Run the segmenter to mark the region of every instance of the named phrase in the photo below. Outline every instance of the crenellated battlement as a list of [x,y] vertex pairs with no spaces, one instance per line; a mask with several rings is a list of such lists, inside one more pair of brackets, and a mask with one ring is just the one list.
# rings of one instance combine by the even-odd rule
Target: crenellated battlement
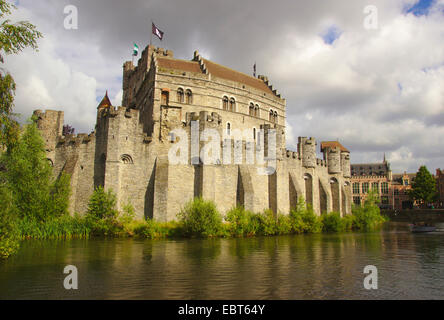
[[258,79],[262,80],[269,88],[277,97],[281,98],[281,94],[277,91],[279,90],[273,88],[273,86],[269,80],[267,76],[262,75],[258,75]]
[[64,136],[59,137],[58,141],[57,142],[57,147],[68,146],[78,146],[81,144],[87,144],[91,142],[96,137],[95,135],[95,131],[90,134],[80,133],[76,135],[72,134]]

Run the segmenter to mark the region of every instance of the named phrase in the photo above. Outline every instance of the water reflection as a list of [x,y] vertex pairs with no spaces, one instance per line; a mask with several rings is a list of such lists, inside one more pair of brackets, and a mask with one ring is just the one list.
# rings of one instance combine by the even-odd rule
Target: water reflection
[[[405,224],[391,224],[379,232],[268,237],[240,239],[224,239],[159,241],[127,239],[107,240],[101,239],[58,241],[25,241],[18,255],[0,264],[0,299],[7,299],[192,299],[420,299],[443,299],[442,289],[444,285],[443,234],[412,235]],[[69,264],[77,266],[79,273],[79,291],[66,291],[63,287],[63,268]],[[371,291],[363,289],[363,270],[366,265],[376,265],[379,275],[379,289]]]

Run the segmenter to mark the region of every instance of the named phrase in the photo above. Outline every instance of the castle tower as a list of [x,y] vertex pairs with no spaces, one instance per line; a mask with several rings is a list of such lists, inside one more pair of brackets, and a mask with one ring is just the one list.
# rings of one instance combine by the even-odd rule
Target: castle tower
[[315,139],[313,138],[299,137],[298,140],[298,153],[302,160],[302,166],[308,168],[315,168],[316,166],[316,146],[317,144]]
[[36,119],[37,128],[39,129],[45,142],[47,152],[47,156],[53,163],[55,159],[55,150],[57,143],[57,138],[63,136],[64,115],[64,111],[59,111],[47,110],[44,112],[40,110],[33,111],[33,115]]
[[328,172],[331,174],[336,174],[341,172],[341,152],[339,147],[329,147],[327,148],[326,149],[327,158]]
[[350,153],[348,152],[342,151],[341,154],[341,165],[343,174],[345,178],[351,178],[351,168],[350,157]]

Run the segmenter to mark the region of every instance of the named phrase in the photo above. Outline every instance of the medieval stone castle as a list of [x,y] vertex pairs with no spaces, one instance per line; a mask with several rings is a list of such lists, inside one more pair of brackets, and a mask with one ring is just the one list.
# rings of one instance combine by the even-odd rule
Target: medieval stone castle
[[[351,213],[350,152],[337,141],[321,142],[322,159],[316,159],[316,139],[299,137],[297,152],[287,150],[285,141],[286,101],[272,86],[266,76],[252,77],[207,60],[196,51],[191,61],[175,59],[170,50],[148,46],[143,52],[136,67],[131,61],[123,64],[123,98],[121,107],[113,107],[107,95],[98,106],[96,128],[91,134],[80,134],[74,135],[63,132],[64,116],[62,111],[35,111],[38,126],[46,142],[48,159],[53,166],[56,176],[63,172],[70,174],[72,191],[70,206],[71,212],[86,213],[89,199],[95,187],[103,186],[116,192],[119,208],[129,202],[133,205],[139,218],[151,218],[161,221],[172,221],[185,203],[197,196],[214,201],[222,214],[237,205],[242,205],[247,209],[258,213],[266,209],[287,214],[301,196],[312,206],[317,214],[333,211],[339,212],[343,215]],[[193,124],[198,126],[199,133],[209,128],[215,130],[224,138],[220,142],[222,146],[236,146],[244,156],[260,137],[259,132],[263,132],[265,159],[274,160],[276,170],[267,175],[259,172],[256,164],[219,162],[212,164],[192,161],[193,151],[187,153],[189,163],[171,163],[168,156],[172,147],[180,141],[171,133],[177,128],[189,133]],[[233,130],[251,128],[251,139],[244,137],[241,141],[229,135]],[[267,133],[274,129],[276,148],[272,154],[267,154]],[[198,139],[199,146],[203,148],[203,142]]]

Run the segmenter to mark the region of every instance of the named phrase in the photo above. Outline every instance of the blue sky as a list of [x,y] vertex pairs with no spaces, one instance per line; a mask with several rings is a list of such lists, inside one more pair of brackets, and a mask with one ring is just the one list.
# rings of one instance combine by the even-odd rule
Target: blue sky
[[412,6],[409,6],[405,8],[405,12],[408,13],[412,13],[417,16],[426,15],[429,13],[429,10],[436,1],[437,0],[420,0]]

